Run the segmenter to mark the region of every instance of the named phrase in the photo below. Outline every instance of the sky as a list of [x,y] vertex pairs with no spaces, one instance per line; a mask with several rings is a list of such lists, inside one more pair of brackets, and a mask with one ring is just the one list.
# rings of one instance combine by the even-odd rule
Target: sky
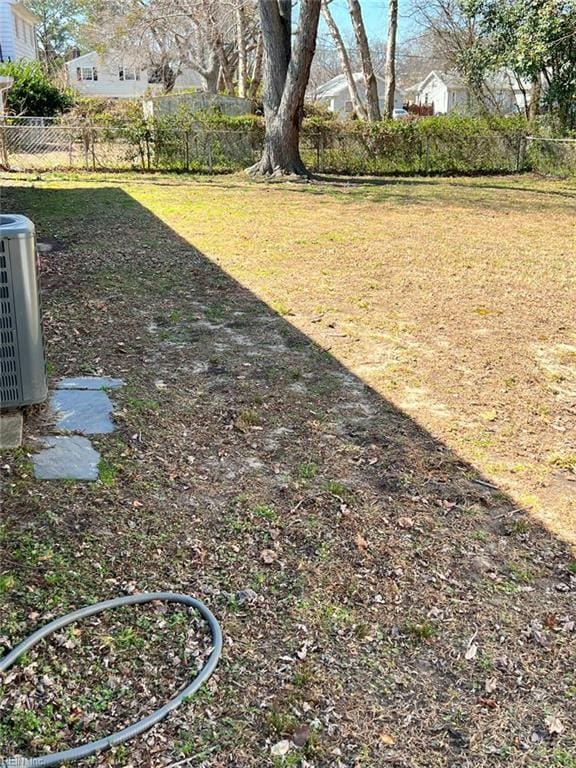
[[[388,0],[361,0],[362,13],[369,40],[382,40],[386,38],[387,30]],[[332,0],[329,7],[342,34],[346,40],[352,34],[352,29],[348,7],[347,0]],[[398,40],[402,41],[413,35],[414,26],[409,13],[409,0],[399,0]],[[319,32],[321,38],[326,38],[328,34],[325,24],[321,20]]]

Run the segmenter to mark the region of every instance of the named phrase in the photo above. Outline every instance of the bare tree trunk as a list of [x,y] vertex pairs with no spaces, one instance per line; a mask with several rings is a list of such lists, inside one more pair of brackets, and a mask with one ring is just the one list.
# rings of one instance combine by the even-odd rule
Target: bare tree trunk
[[530,122],[534,122],[540,114],[541,86],[541,79],[539,74],[532,78],[531,86],[532,85],[528,109],[528,118]]
[[353,110],[358,117],[362,119],[367,119],[367,114],[366,109],[359,96],[357,85],[354,79],[349,57],[340,32],[328,6],[328,0],[322,0],[322,14],[339,55],[343,72],[346,78],[348,89]]
[[225,90],[228,95],[234,95],[233,71],[221,39],[216,40],[216,50],[220,66],[220,76]]
[[243,98],[246,96],[247,84],[247,59],[246,36],[243,0],[237,0],[236,15],[237,48],[238,50],[238,86],[237,91],[239,96]]
[[311,65],[315,50],[321,0],[301,0],[297,29],[291,46],[291,25],[292,5],[291,0],[259,0],[259,7],[265,54],[264,83],[264,106],[266,130],[262,159],[248,170],[251,175],[270,176],[294,175],[308,177],[308,173],[301,158],[299,150],[299,139],[303,116],[304,97],[309,78]]
[[207,92],[213,94],[218,94],[218,89],[220,74],[220,66],[217,57],[212,54],[207,66],[202,66],[196,63],[194,67],[202,77],[205,82]]
[[262,79],[263,57],[264,48],[262,31],[260,31],[257,38],[254,62],[252,72],[250,86],[248,92],[248,98],[253,100],[256,98]]
[[178,75],[170,65],[168,62],[163,61],[160,66],[161,66],[161,76],[163,88],[164,93],[169,93],[175,88],[176,80]]
[[377,81],[375,76],[370,53],[369,45],[363,20],[359,0],[348,0],[348,5],[361,60],[366,90],[367,109],[368,119],[372,122],[380,120],[380,113],[378,95]]
[[393,113],[394,105],[396,82],[396,46],[398,15],[398,0],[389,0],[388,32],[387,39],[385,66],[385,81],[384,110],[386,117],[391,118]]

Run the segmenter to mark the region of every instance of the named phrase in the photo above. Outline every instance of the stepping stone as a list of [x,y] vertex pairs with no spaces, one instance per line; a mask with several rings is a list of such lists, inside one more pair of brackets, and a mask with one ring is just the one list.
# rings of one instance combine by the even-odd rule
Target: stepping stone
[[103,390],[58,390],[52,393],[50,404],[52,410],[57,415],[56,429],[60,431],[79,432],[83,434],[97,434],[114,432],[115,426],[111,418],[113,411],[113,404]]
[[0,413],[0,450],[9,449],[19,448],[22,442],[23,420],[23,415],[21,411],[10,411],[12,412]]
[[97,481],[99,474],[98,467],[100,456],[87,438],[79,436],[51,436],[43,439],[44,449],[32,457],[35,477],[41,480],[54,480],[65,479],[89,481]]
[[87,376],[83,377],[63,378],[58,382],[57,389],[62,390],[101,390],[105,388],[119,388],[123,386],[123,380],[118,378],[104,377]]

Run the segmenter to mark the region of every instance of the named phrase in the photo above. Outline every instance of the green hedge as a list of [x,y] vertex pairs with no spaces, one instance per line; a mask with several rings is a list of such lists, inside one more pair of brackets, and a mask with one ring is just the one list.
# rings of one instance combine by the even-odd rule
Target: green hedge
[[246,115],[230,117],[212,113],[191,113],[182,112],[175,115],[166,115],[157,117],[150,123],[153,135],[155,163],[156,167],[164,169],[219,172],[229,172],[246,167],[253,162],[261,148],[264,136],[264,125],[261,118],[251,115]]
[[453,117],[431,117],[409,120],[368,123],[359,121],[348,123],[312,120],[305,123],[303,135],[306,159],[315,169],[330,172],[352,174],[497,172],[519,170],[523,163],[523,144],[527,127],[525,121],[515,118],[490,119]]
[[[401,121],[385,121],[369,123],[359,121],[339,122],[334,119],[316,116],[305,119],[301,139],[302,153],[306,163],[314,171],[350,174],[501,172],[519,170],[524,162],[524,139],[527,128],[525,121],[519,118],[496,119],[435,117]],[[211,113],[195,114],[180,113],[157,118],[141,129],[150,131],[153,139],[155,164],[158,168],[185,170],[201,170],[207,166],[214,171],[231,171],[246,167],[258,156],[264,139],[264,120],[254,115],[231,117]]]

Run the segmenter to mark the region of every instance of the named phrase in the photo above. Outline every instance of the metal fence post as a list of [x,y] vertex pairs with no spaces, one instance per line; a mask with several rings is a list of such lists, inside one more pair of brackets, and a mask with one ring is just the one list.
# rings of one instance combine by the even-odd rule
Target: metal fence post
[[92,127],[91,134],[91,152],[92,166],[92,170],[96,171],[96,129]]
[[6,127],[4,123],[0,129],[0,156],[2,165],[4,166],[7,171],[10,167],[9,162],[9,155],[7,143],[6,138]]
[[523,170],[525,166],[526,156],[526,148],[527,142],[526,137],[522,134],[519,138],[517,147],[516,166],[516,172]]
[[151,136],[148,128],[145,133],[146,162],[147,171],[151,171],[151,147],[150,149],[151,141]]
[[82,133],[84,153],[84,162],[86,170],[89,170],[89,155],[90,145],[89,147],[90,141],[88,129],[84,125]]

